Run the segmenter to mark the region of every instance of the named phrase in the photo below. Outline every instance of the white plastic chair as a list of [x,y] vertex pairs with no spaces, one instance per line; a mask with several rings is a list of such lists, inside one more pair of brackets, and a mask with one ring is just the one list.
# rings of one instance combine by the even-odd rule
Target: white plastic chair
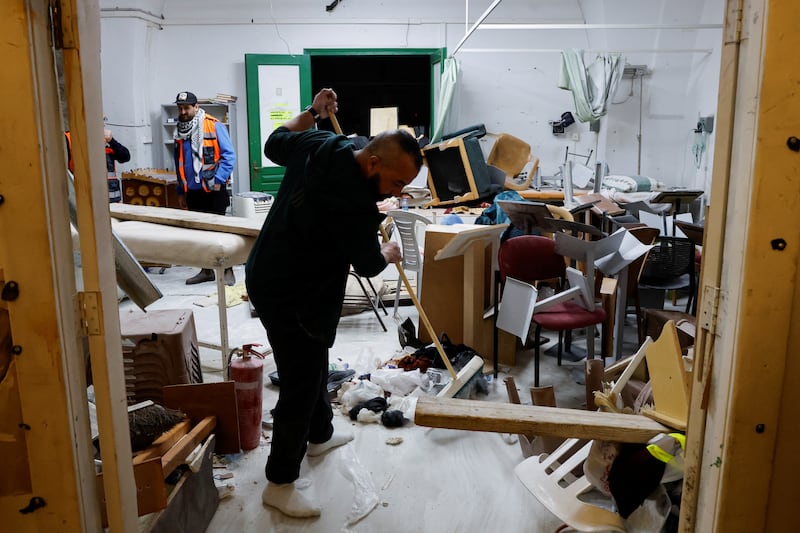
[[[417,238],[417,224],[427,225],[431,222],[425,217],[410,211],[400,210],[391,210],[387,214],[393,221],[398,233],[401,246],[402,256],[401,264],[405,272],[414,271],[416,279],[416,295],[419,296],[422,280],[422,272],[423,260],[420,243]],[[394,316],[397,317],[402,279],[398,276],[397,286],[395,292]]]
[[[571,473],[579,466],[583,465],[589,454],[592,443],[573,438],[568,439],[552,453],[530,457],[515,467],[515,474],[525,486],[547,509],[572,528],[583,532],[626,531],[624,520],[618,513],[581,500],[580,495],[591,490],[593,486],[584,473],[577,477]],[[647,351],[653,340],[648,337],[635,354],[631,356],[627,365],[612,387],[612,393],[619,394],[636,369],[645,358]]]
[[592,489],[592,485],[584,474],[577,478],[570,473],[577,467],[583,464],[588,456],[591,446],[591,441],[582,445],[585,441],[573,438],[568,439],[551,454],[544,454],[528,458],[515,468],[515,473],[525,486],[539,501],[545,507],[572,528],[584,532],[626,531],[622,517],[617,513],[580,500],[579,495]]

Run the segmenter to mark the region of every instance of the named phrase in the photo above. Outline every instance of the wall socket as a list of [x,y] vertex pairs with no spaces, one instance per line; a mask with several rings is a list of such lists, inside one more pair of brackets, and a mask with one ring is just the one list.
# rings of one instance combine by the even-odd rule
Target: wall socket
[[707,133],[712,133],[714,124],[714,115],[708,116],[700,116],[698,119],[698,129],[699,129]]
[[578,133],[571,133],[570,136],[571,140],[576,142],[580,141],[580,134]]

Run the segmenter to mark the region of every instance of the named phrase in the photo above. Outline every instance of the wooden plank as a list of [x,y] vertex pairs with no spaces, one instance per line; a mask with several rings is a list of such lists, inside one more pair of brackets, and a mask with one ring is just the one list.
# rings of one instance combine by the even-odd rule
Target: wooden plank
[[[800,327],[800,293],[798,289],[800,256],[800,211],[797,207],[800,200],[800,155],[792,149],[800,116],[800,101],[797,97],[800,73],[785,66],[794,61],[800,42],[800,35],[791,28],[800,15],[800,3],[771,0],[739,2],[742,29],[729,189],[722,259],[721,294],[712,361],[704,361],[703,369],[710,369],[707,434],[702,449],[714,453],[710,459],[706,454],[701,463],[702,475],[719,476],[718,484],[709,484],[702,478],[697,510],[701,516],[693,531],[790,531],[796,522],[797,504],[792,492],[797,482],[796,445],[800,430],[795,402],[799,376],[794,373]],[[707,247],[717,234],[707,226],[704,237]],[[726,199],[712,196],[711,211]]]
[[163,406],[180,410],[188,415],[194,423],[198,423],[207,416],[216,416],[216,442],[217,454],[237,453],[241,450],[239,438],[238,417],[234,381],[225,382],[172,385],[163,387]]
[[167,494],[162,463],[159,458],[155,458],[134,467],[134,477],[136,481],[137,507],[137,513],[139,516],[165,508],[167,504]]
[[[14,344],[23,349],[14,362],[22,417],[15,422],[24,426],[27,457],[4,457],[5,461],[24,461],[30,473],[31,492],[0,498],[3,530],[12,531],[97,531],[101,526],[93,460],[87,451],[91,446],[85,382],[85,364],[81,343],[76,298],[75,274],[65,178],[66,159],[54,55],[52,3],[45,0],[13,0],[0,3],[0,54],[7,63],[0,95],[4,101],[15,103],[3,113],[6,126],[0,134],[4,172],[0,184],[4,202],[0,214],[0,265],[7,281],[16,281],[20,297],[7,303]],[[65,88],[71,94],[85,82],[98,88],[91,105],[69,105],[70,112],[92,107],[96,112],[94,146],[100,174],[105,174],[99,87],[100,44],[99,35],[99,9],[96,2],[68,0],[59,3],[64,45]],[[107,469],[114,470],[115,457],[119,454],[109,427],[109,409],[100,414]],[[135,513],[115,508],[113,524],[116,531],[135,530]],[[82,255],[85,291],[99,291],[91,278],[93,254]],[[100,310],[118,321],[115,283],[110,281],[109,301]],[[126,472],[117,471],[119,480],[128,480],[130,490],[123,495],[135,499],[132,469],[129,464]],[[33,496],[45,501],[47,506],[23,515],[18,510],[27,506]],[[106,277],[114,279],[114,263],[110,245],[103,246],[109,260]],[[120,371],[120,408],[124,410],[124,389]],[[79,56],[88,66],[81,79]],[[126,418],[123,422],[125,438],[129,438]],[[81,27],[80,44],[75,32]],[[70,121],[79,131],[82,124]]]
[[161,457],[161,463],[164,476],[168,476],[178,466],[183,463],[190,452],[204,439],[211,433],[216,426],[217,419],[213,416],[207,416],[194,426],[190,432],[184,436]]
[[[127,415],[119,321],[116,272],[108,210],[108,186],[106,180],[97,178],[106,174],[106,158],[100,147],[104,145],[102,110],[96,103],[103,101],[100,74],[100,21],[97,2],[71,0],[61,3],[62,10],[67,4],[68,10],[62,13],[62,25],[72,41],[64,46],[64,90],[67,106],[74,166],[74,186],[84,291],[98,294],[99,334],[88,335],[100,444],[103,454],[104,487],[110,531],[131,531],[136,525],[136,513],[130,504],[136,497],[135,478],[131,462],[130,432]],[[81,487],[91,487],[93,483],[83,482]],[[64,163],[62,159],[61,173],[56,175],[63,176]],[[67,243],[72,254],[71,236]]]
[[186,228],[231,233],[246,236],[258,236],[263,220],[213,214],[163,207],[115,203],[109,205],[111,216],[121,220],[134,220]]
[[212,434],[204,446],[204,453],[200,469],[197,473],[186,472],[176,485],[170,495],[165,509],[152,517],[145,530],[152,533],[197,532],[206,530],[219,505],[219,496],[213,480],[213,465],[214,437]]
[[[167,495],[161,458],[152,458],[137,465],[133,468],[136,490],[137,513],[139,516],[164,509],[167,505]],[[103,474],[99,473],[96,477],[100,501],[106,503]],[[103,527],[108,527],[108,517],[105,510],[107,506],[103,506],[101,517]]]
[[138,452],[134,455],[133,462],[134,466],[150,459],[163,456],[171,447],[190,431],[191,427],[191,421],[185,419],[159,437],[149,446],[145,449]]
[[16,356],[12,352],[12,339],[8,313],[6,309],[0,308],[0,456],[15,459],[6,461],[3,470],[3,474],[0,478],[0,497],[18,494],[30,494],[32,489],[25,430],[20,427],[19,421],[23,419],[15,360]]
[[479,431],[536,435],[568,438],[595,439],[621,442],[644,443],[657,434],[670,431],[670,429],[644,416],[586,411],[553,407],[530,406],[467,400],[420,397],[416,402],[415,423],[422,426]]
[[669,320],[664,325],[657,341],[650,344],[646,350],[646,359],[653,392],[654,410],[648,410],[648,416],[681,430],[685,430],[689,411],[689,378],[684,369],[681,350],[674,321]]

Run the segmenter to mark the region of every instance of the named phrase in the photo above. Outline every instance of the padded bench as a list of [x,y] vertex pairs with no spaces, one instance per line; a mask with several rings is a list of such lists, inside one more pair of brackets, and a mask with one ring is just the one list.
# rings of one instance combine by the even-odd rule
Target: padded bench
[[141,262],[172,264],[212,269],[215,271],[219,312],[220,344],[205,343],[198,339],[198,345],[221,351],[223,375],[227,376],[227,360],[230,349],[228,336],[227,313],[224,279],[224,269],[247,262],[248,255],[255,242],[255,237],[223,232],[200,230],[140,221],[114,221],[113,229],[135,257]]

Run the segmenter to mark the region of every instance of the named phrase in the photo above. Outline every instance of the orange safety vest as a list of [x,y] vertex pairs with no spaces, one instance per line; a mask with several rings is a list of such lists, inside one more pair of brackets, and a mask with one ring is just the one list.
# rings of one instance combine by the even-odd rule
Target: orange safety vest
[[72,150],[71,143],[71,135],[70,131],[65,131],[65,135],[67,144],[68,154],[68,167],[70,171],[74,174],[74,164],[71,151]]
[[[108,177],[116,177],[116,164],[113,159],[114,152],[107,144],[105,148],[107,172]],[[72,157],[71,134],[70,130],[64,132],[67,144],[68,154],[68,168],[74,175],[74,162]]]
[[[216,134],[216,123],[218,119],[206,113],[203,122],[202,163],[201,172],[201,186],[204,191],[209,192],[213,190],[213,174],[211,180],[211,187],[209,187],[206,181],[202,176],[208,172],[216,170],[220,156],[220,149]],[[177,172],[178,178],[183,187],[184,192],[188,191],[188,180],[185,174],[184,153],[183,145],[186,140],[180,139],[176,139],[176,148],[179,154],[179,162]]]
[[114,151],[111,147],[106,144],[105,147],[107,173],[107,178],[116,178],[117,175],[116,170],[116,163],[114,159],[113,160]]

